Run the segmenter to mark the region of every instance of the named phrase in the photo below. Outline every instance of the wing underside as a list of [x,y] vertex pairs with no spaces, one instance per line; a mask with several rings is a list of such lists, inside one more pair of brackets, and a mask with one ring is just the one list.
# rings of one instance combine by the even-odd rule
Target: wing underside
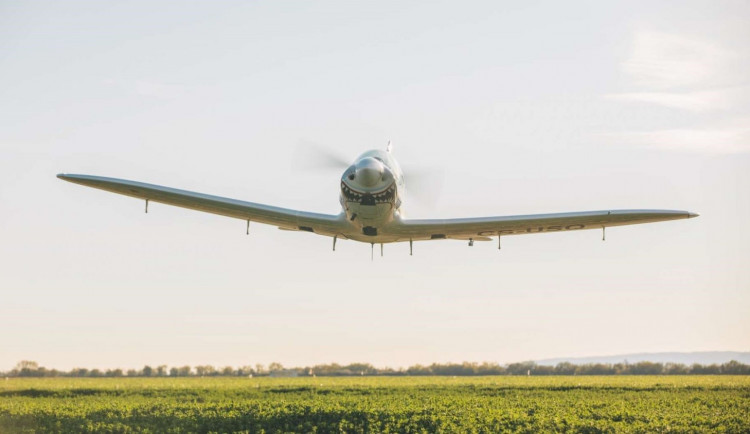
[[473,239],[479,241],[486,241],[495,236],[519,235],[577,230],[596,229],[607,227],[666,221],[696,217],[698,215],[687,211],[669,210],[607,210],[597,211],[511,216],[453,219],[402,220],[388,230],[400,240],[409,239],[417,240],[432,239]]
[[322,235],[335,236],[371,243],[382,243],[415,240],[460,239],[464,240],[489,241],[491,237],[592,229],[691,218],[698,215],[687,211],[665,210],[613,210],[531,215],[470,218],[410,220],[398,218],[378,230],[376,234],[367,234],[346,219],[345,214],[329,215],[293,210],[128,180],[86,175],[60,174],[59,178],[73,183],[141,199],[234,218],[277,226],[282,229],[312,232]]
[[120,179],[85,175],[59,174],[58,178],[74,183],[115,193],[146,200],[219,215],[272,225],[288,230],[299,230],[334,236],[344,230],[346,222],[342,215],[330,215],[299,211],[210,195],[133,181]]

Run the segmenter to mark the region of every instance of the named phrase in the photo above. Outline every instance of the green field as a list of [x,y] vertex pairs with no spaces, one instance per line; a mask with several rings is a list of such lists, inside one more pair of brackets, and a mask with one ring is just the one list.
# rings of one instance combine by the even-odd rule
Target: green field
[[0,381],[0,432],[378,432],[590,432],[750,432],[750,376],[706,376],[520,377],[498,376],[492,377],[221,378],[45,378],[39,379],[13,378]]

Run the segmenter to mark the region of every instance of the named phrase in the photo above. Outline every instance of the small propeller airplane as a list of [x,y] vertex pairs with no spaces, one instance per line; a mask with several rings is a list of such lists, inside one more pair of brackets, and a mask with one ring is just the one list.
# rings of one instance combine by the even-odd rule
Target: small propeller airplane
[[371,150],[362,154],[342,173],[340,185],[340,201],[343,211],[337,215],[322,214],[282,208],[128,180],[77,174],[57,174],[58,178],[74,183],[145,200],[145,212],[150,201],[240,219],[246,221],[248,235],[250,222],[273,225],[285,230],[309,232],[333,238],[333,251],[339,238],[369,243],[374,251],[374,244],[380,244],[382,257],[384,244],[409,241],[411,255],[414,241],[450,239],[466,240],[471,247],[475,241],[490,241],[497,236],[499,249],[502,236],[594,229],[602,229],[602,240],[607,227],[656,222],[697,217],[697,213],[675,210],[612,210],[509,216],[442,219],[405,219],[402,208],[406,197],[405,178],[391,151],[390,141],[386,150]]

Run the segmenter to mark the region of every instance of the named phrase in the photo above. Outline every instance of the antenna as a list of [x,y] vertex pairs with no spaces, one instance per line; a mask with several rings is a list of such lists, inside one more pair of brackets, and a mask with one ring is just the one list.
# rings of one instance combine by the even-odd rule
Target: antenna
[[391,140],[388,140],[386,148],[386,152],[391,153],[392,151],[392,144]]

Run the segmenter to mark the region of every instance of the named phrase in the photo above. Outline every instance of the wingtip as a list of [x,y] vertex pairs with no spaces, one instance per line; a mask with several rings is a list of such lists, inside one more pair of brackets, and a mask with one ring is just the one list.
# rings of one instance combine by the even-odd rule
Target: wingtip
[[65,180],[66,178],[67,180],[67,175],[64,173],[60,173],[56,175],[57,178]]
[[699,215],[701,214],[690,212],[688,212],[688,218],[693,218],[701,216]]

